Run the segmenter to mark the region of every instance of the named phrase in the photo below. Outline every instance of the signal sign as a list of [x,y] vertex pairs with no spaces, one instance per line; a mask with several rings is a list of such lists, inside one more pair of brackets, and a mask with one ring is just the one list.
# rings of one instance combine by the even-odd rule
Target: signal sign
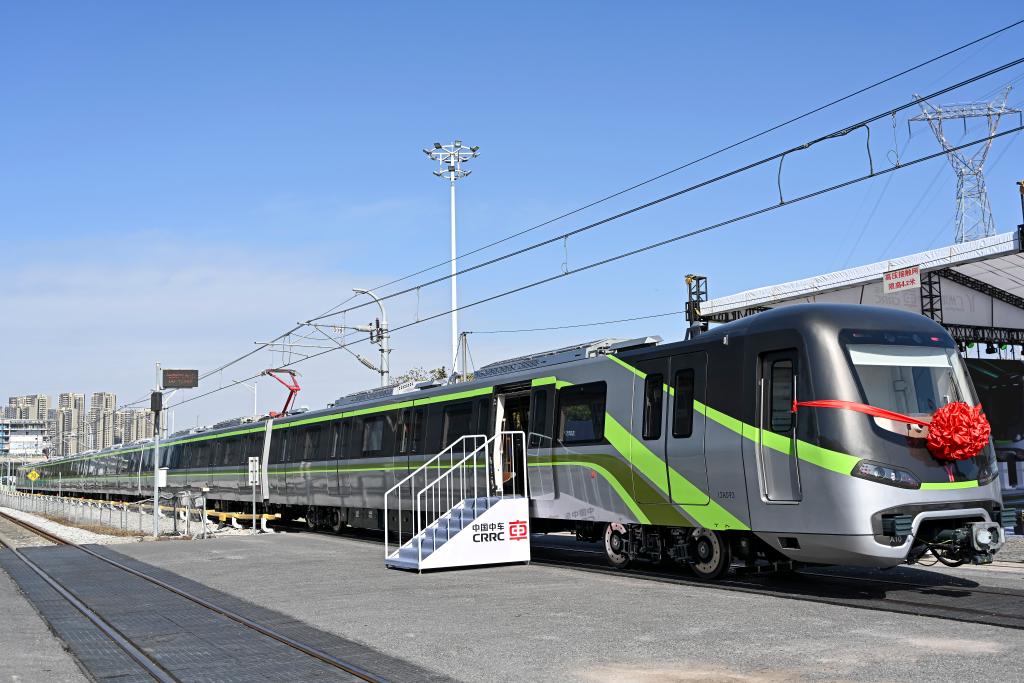
[[39,479],[41,475],[35,470],[34,469],[27,474],[28,479],[32,481],[33,482]]
[[198,370],[180,369],[164,369],[162,372],[162,386],[166,389],[177,389],[196,388],[199,384]]

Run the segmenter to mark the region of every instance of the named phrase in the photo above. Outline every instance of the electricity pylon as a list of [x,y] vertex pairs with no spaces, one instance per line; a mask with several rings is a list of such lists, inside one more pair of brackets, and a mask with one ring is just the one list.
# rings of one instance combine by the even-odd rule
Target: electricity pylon
[[[957,199],[955,229],[955,242],[960,243],[994,235],[995,226],[987,194],[983,171],[984,164],[1000,119],[1003,114],[1021,113],[1020,109],[1007,107],[1006,102],[1012,86],[1007,86],[1001,97],[991,102],[934,106],[926,102],[920,102],[922,113],[909,120],[914,121],[927,121],[946,154],[957,177]],[[971,154],[967,149],[953,150],[956,145],[947,139],[944,129],[944,122],[961,119],[966,133],[967,118],[986,118],[990,137]]]

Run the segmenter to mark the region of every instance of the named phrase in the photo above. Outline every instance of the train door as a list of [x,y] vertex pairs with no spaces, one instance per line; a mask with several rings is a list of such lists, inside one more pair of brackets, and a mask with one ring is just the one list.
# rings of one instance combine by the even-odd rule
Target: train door
[[706,405],[707,377],[707,355],[704,351],[672,357],[669,390],[671,397],[671,407],[665,431],[665,458],[670,472],[674,472],[678,477],[670,476],[669,484],[672,502],[677,504],[704,505],[709,504],[707,467],[705,447],[705,417],[701,408]]
[[796,416],[792,409],[798,379],[798,359],[796,349],[782,351],[775,351],[761,354],[758,383],[758,415],[759,425],[757,448],[758,471],[761,487],[761,494],[765,501],[771,503],[797,503],[802,498],[798,458],[791,455],[796,426]]
[[[504,434],[495,444],[496,454],[493,477],[497,487],[509,494],[523,494],[523,480],[527,475],[523,470],[524,449],[526,445],[525,440]],[[522,432],[527,436],[530,432],[530,414],[531,392],[527,389],[499,393],[495,394],[495,413],[494,432]]]
[[533,388],[530,394],[530,413],[527,436],[527,455],[531,465],[528,469],[529,493],[532,499],[552,500],[555,496],[555,481],[553,467],[553,445],[555,394],[555,386],[547,385]]
[[666,461],[666,432],[664,428],[667,406],[665,386],[669,379],[669,358],[659,358],[637,362],[635,366],[644,376],[634,376],[631,433],[638,439],[631,441],[629,457],[632,465],[634,497],[640,504],[669,503],[666,493],[669,489],[668,465]]

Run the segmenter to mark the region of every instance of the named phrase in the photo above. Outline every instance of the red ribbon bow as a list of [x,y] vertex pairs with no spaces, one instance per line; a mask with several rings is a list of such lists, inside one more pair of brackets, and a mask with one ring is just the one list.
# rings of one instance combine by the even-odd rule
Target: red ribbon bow
[[846,409],[885,419],[928,427],[927,447],[932,456],[939,460],[950,462],[974,458],[989,441],[991,426],[982,411],[982,405],[971,406],[963,402],[949,403],[936,410],[928,422],[906,415],[861,403],[829,399],[812,401],[794,401],[792,409],[795,413],[799,407]]

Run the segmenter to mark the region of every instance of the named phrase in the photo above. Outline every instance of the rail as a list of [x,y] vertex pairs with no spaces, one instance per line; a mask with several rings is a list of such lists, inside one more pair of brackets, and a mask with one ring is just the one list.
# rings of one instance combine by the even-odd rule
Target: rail
[[[413,539],[418,538],[426,530],[430,531],[434,545],[437,547],[440,520],[451,513],[456,506],[470,499],[476,500],[482,498],[528,497],[526,450],[526,437],[523,431],[501,431],[488,439],[461,460],[436,477],[417,492],[413,515],[414,525]],[[447,525],[442,532],[447,542],[452,536],[452,525]],[[423,543],[417,544],[418,561],[422,565]],[[517,456],[521,456],[522,468],[518,467]]]
[[[278,631],[216,604],[146,573],[125,565],[91,549],[63,540],[63,544],[84,552],[96,559],[166,590],[304,654],[369,683],[387,683],[385,679],[355,663],[336,657],[313,646],[296,640]],[[33,563],[16,549],[10,548],[42,578],[59,592],[139,663],[155,678],[163,683],[178,683],[179,679],[169,672],[155,659],[136,648],[134,643],[125,637],[58,583],[44,570]],[[24,520],[20,520],[0,514],[45,538],[51,536],[46,531]]]
[[[456,454],[460,451],[463,458],[470,452],[477,450],[480,445],[488,440],[484,434],[462,436],[436,455],[432,457],[389,489],[384,496],[384,545],[385,557],[389,556],[390,551],[389,514],[392,510],[397,510],[398,534],[398,546],[403,545],[403,523],[402,490],[408,483],[410,503],[416,484],[415,478],[422,474],[426,484],[428,468],[433,467],[439,470],[443,465],[442,460],[447,455],[449,468],[454,465]],[[394,497],[397,504],[393,506],[388,503]]]

